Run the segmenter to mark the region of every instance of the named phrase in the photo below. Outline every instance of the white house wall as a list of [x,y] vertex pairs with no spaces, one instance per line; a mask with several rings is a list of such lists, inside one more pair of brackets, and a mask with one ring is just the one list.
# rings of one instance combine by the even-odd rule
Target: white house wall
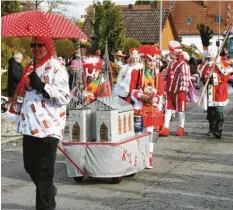
[[[190,46],[191,44],[195,44],[200,51],[201,52],[203,53],[203,49],[201,40],[200,35],[180,35],[181,38],[182,36],[182,44],[184,44]],[[216,42],[219,38],[219,36],[217,35],[213,35],[213,39],[212,37],[211,41],[215,41]],[[220,35],[220,39],[223,39],[223,37],[224,36]]]

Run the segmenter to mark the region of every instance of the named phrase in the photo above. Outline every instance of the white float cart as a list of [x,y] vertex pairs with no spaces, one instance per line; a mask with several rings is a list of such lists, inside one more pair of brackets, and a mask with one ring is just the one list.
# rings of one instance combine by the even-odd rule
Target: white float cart
[[62,143],[64,150],[60,149],[66,157],[66,165],[67,169],[68,177],[73,177],[76,182],[82,181],[83,177],[111,178],[113,184],[120,183],[121,177],[126,176],[134,176],[138,172],[146,168],[149,164],[149,146],[150,138],[152,138],[152,134],[147,132],[126,139],[120,142],[75,142],[63,141]]

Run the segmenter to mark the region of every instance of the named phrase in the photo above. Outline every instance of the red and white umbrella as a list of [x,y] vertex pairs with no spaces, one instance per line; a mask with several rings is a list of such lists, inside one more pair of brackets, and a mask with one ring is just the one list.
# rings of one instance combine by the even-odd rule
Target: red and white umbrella
[[23,37],[42,36],[54,38],[71,38],[78,39],[87,40],[88,38],[77,26],[62,16],[52,13],[43,12],[38,10],[31,10],[33,11],[28,11],[10,14],[2,17],[1,20],[1,36],[12,36]]

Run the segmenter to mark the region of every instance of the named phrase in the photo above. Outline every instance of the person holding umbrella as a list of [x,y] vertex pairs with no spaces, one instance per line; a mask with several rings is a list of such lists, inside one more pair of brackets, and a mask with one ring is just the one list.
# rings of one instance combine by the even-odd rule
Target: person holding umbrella
[[57,145],[59,141],[63,139],[66,116],[66,106],[70,100],[70,95],[68,77],[67,71],[65,69],[56,58],[56,55],[52,39],[47,37],[37,37],[32,39],[31,46],[33,55],[35,56],[34,63],[30,63],[26,68],[22,77],[16,89],[16,94],[14,95],[10,109],[10,113],[15,116],[17,116],[17,132],[22,133],[23,135],[23,150],[24,166],[26,171],[30,176],[36,187],[36,210],[50,210],[55,209],[56,204],[55,200],[56,188],[53,184],[54,171],[54,167],[56,156]]

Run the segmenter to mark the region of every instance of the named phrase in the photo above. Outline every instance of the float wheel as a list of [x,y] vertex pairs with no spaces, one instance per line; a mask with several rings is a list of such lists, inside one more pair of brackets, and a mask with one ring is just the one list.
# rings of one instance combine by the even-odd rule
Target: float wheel
[[119,184],[121,181],[121,177],[115,177],[113,178],[112,179],[112,183],[115,184]]
[[85,176],[82,176],[78,177],[73,177],[73,179],[74,179],[76,183],[78,183],[82,182],[82,181],[84,177]]

